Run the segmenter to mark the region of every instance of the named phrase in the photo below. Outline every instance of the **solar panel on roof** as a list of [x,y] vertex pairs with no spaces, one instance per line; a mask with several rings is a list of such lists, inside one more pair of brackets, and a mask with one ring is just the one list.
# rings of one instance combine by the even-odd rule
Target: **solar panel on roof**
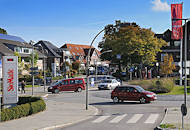
[[0,39],[8,40],[22,42],[27,42],[22,39],[22,38],[15,36],[3,34],[0,34]]

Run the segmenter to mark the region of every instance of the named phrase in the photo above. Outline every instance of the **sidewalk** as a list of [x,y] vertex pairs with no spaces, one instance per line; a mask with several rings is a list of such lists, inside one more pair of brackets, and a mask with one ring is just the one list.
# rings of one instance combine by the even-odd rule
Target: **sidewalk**
[[[85,110],[85,104],[71,103],[58,102],[50,100],[45,100],[47,106],[45,111],[26,117],[25,117],[18,119],[0,123],[0,129],[3,130],[47,130],[56,128],[63,127],[70,125],[74,123],[77,123],[93,117],[94,115],[98,114],[98,110],[94,107],[93,106],[89,106],[89,110]],[[34,91],[34,95],[41,95],[48,94],[43,92],[43,87],[39,87],[41,88],[35,88]],[[25,94],[20,94],[23,95],[31,95],[31,91],[30,90],[25,92],[27,93]],[[38,89],[41,91],[36,91]]]
[[[171,107],[173,108],[168,108],[168,109],[166,113],[165,118],[162,120],[161,124],[170,124],[175,126],[176,127],[175,129],[177,130],[182,129],[182,119],[181,108],[179,107]],[[184,118],[184,130],[190,130],[190,108],[188,105],[187,110],[187,114]]]

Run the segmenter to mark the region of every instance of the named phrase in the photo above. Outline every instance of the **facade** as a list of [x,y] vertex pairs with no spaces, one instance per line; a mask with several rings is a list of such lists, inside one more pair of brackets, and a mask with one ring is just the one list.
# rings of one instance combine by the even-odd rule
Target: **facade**
[[46,70],[50,70],[51,73],[52,71],[52,76],[55,77],[57,76],[57,74],[60,70],[60,61],[61,57],[57,52],[59,48],[55,46],[50,42],[49,41],[45,41],[41,40],[42,41],[38,41],[34,46],[37,48],[38,48],[39,51],[44,54],[47,58],[45,61],[46,64],[47,62],[47,66],[45,68]]
[[[157,57],[157,61],[159,62],[163,62],[163,58],[166,53],[170,55],[170,53],[173,57],[176,67],[175,74],[178,75],[179,75],[180,65],[181,67],[180,56],[180,50],[181,40],[175,40],[171,39],[171,30],[167,29],[169,30],[167,30],[162,34],[156,34],[154,35],[158,38],[161,38],[167,42],[168,43],[167,46],[161,48],[162,52],[160,53],[158,53]],[[190,69],[189,71],[190,67],[190,35],[189,37],[190,31],[190,22],[188,22],[187,25],[187,54],[187,73],[189,76]],[[184,54],[185,56],[184,50],[185,40],[183,36],[182,44],[183,42],[182,46],[183,50],[182,48],[182,58],[184,61]],[[183,26],[183,34],[185,34],[185,26]]]
[[[75,61],[79,61],[82,67],[83,65],[85,68],[87,53],[88,55],[88,51],[90,47],[89,45],[72,44],[65,44],[60,48],[67,48],[70,53],[72,56],[72,60]],[[90,65],[94,65],[95,63],[95,62],[99,61],[99,57],[100,53],[98,50],[93,47],[92,46],[91,55],[90,53],[91,60]]]
[[[32,52],[32,45],[29,44],[21,38],[20,37],[3,34],[0,34],[0,52],[1,56],[13,56],[15,52],[18,52],[20,54],[22,62],[24,65],[24,66],[28,64],[32,65],[31,64],[27,59],[31,56]],[[37,54],[38,52],[39,59],[37,64],[40,66],[44,66],[39,64],[41,63],[43,56],[44,58],[44,55],[36,50],[34,50]],[[20,73],[23,75],[28,75],[29,73],[29,71],[25,69],[22,69],[24,70]],[[38,68],[41,69],[43,68]]]

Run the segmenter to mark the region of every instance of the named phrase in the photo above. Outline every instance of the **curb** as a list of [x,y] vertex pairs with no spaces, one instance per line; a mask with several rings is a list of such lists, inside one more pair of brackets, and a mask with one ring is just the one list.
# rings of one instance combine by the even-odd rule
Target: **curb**
[[43,96],[41,97],[43,98],[47,98],[48,96],[48,94],[47,94]]
[[92,118],[94,118],[92,117],[96,115],[98,115],[99,111],[96,107],[92,106],[91,107],[95,109],[95,111],[94,115],[90,117],[85,118],[80,120],[78,120],[71,122],[63,124],[55,125],[52,126],[39,129],[37,130],[51,130],[56,128],[60,128],[67,127],[74,124],[87,120]]
[[165,118],[167,114],[168,110],[168,108],[165,109],[165,114],[163,119],[159,125],[159,127],[158,125],[155,129],[154,127],[154,130],[170,130],[167,128],[161,128],[160,126]]

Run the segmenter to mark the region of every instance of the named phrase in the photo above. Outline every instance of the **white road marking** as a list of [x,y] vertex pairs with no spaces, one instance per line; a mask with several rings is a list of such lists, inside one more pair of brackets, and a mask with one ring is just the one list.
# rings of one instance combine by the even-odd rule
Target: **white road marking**
[[127,123],[135,123],[144,115],[142,114],[135,114],[132,118],[127,121]]
[[148,118],[144,123],[153,123],[151,124],[155,123],[155,122],[159,116],[159,114],[151,114]]
[[111,120],[110,123],[117,123],[123,119],[123,118],[127,116],[127,114],[123,114],[125,115],[118,116]]
[[111,116],[102,116],[93,121],[93,123],[99,123],[105,120]]

